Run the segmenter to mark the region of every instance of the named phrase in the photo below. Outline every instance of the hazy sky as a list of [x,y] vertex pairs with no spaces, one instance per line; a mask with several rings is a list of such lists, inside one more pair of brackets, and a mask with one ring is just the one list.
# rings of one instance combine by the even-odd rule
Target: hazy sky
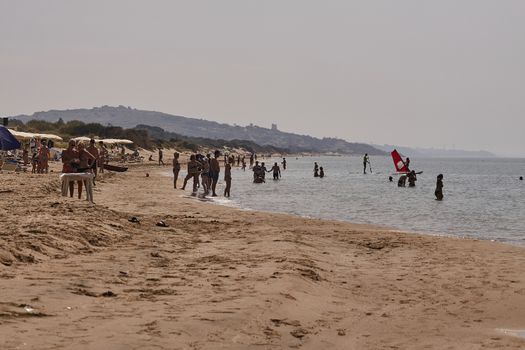
[[0,0],[0,115],[11,115],[45,110],[110,105],[123,105],[243,125],[251,123],[268,127],[274,121],[282,130],[321,136],[338,136],[347,140],[408,145],[490,150],[500,154],[525,156],[525,1],[521,0],[351,1],[262,0],[156,1]]

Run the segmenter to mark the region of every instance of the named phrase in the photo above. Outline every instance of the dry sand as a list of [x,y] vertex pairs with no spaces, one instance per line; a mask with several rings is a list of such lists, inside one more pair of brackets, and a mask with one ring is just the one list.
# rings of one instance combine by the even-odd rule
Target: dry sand
[[[525,349],[525,339],[505,334],[497,329],[525,329],[525,252],[523,248],[489,242],[399,233],[376,227],[238,210],[199,202],[172,188],[171,179],[161,175],[158,167],[141,165],[125,173],[107,175],[97,183],[94,206],[76,199],[60,197],[56,172],[47,175],[0,174],[0,349],[275,349],[288,348],[323,349]],[[168,228],[154,226],[159,219],[168,222]],[[128,222],[130,216],[141,218],[141,224]]]

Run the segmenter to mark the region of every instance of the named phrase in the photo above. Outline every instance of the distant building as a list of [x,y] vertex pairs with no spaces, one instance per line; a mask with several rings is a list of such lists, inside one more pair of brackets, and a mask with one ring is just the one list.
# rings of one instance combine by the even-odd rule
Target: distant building
[[279,131],[278,130],[277,124],[273,124],[272,122],[271,126],[271,130],[275,131]]

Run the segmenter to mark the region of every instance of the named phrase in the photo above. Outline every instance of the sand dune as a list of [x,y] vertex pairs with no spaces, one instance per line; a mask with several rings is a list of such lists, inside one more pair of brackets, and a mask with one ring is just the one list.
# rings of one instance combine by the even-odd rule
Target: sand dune
[[[524,349],[525,340],[505,334],[497,329],[525,329],[525,249],[496,243],[391,232],[384,228],[239,210],[203,203],[182,196],[184,192],[172,189],[171,179],[161,175],[158,167],[138,166],[125,173],[105,177],[97,183],[94,206],[79,200],[60,197],[56,175],[0,174],[1,221],[0,240],[0,349],[270,349],[293,348],[316,349]],[[156,227],[155,222],[164,220],[169,227]],[[128,222],[131,215],[140,218],[140,223]]]

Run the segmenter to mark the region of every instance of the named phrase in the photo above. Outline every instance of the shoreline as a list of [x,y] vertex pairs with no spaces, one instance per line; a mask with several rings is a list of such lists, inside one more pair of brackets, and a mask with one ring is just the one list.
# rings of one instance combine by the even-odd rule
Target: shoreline
[[[326,220],[344,223],[364,225],[370,225],[370,226],[395,233],[406,233],[439,237],[443,237],[481,241],[485,241],[510,245],[522,248],[525,248],[525,242],[522,243],[514,241],[501,239],[501,240],[490,238],[478,238],[473,236],[433,231],[416,230],[404,229],[380,223],[373,223],[359,222],[341,219],[334,219],[297,214],[281,211],[264,210],[241,206],[241,204],[235,203],[232,202],[234,200],[226,199],[234,204],[230,205],[215,199],[216,198],[225,198],[221,196],[217,197],[206,196],[196,197],[187,194],[182,196],[185,198],[194,200],[205,203],[227,207],[234,209],[258,212],[262,213],[290,215],[296,217],[308,219]],[[173,179],[171,172],[159,171],[158,175]]]
[[[273,349],[287,347],[308,349],[387,348],[411,349],[432,348],[470,349],[503,347],[517,349],[525,347],[525,340],[500,331],[504,329],[525,329],[525,252],[522,248],[498,242],[390,231],[382,227],[256,211],[247,211],[179,197],[187,192],[173,190],[171,180],[146,167],[131,167],[127,173],[106,175],[97,182],[94,204],[59,196],[57,173],[40,176],[25,174],[0,175],[0,190],[8,186],[14,192],[2,193],[6,214],[2,220],[9,234],[0,235],[0,261],[5,262],[5,246],[14,254],[11,265],[0,264],[0,346],[5,349],[28,348],[78,349],[155,347],[161,349],[183,348],[214,349],[221,347],[235,349],[258,347]],[[130,216],[139,217],[141,224],[128,222]],[[165,221],[169,227],[155,226],[159,220]]]

